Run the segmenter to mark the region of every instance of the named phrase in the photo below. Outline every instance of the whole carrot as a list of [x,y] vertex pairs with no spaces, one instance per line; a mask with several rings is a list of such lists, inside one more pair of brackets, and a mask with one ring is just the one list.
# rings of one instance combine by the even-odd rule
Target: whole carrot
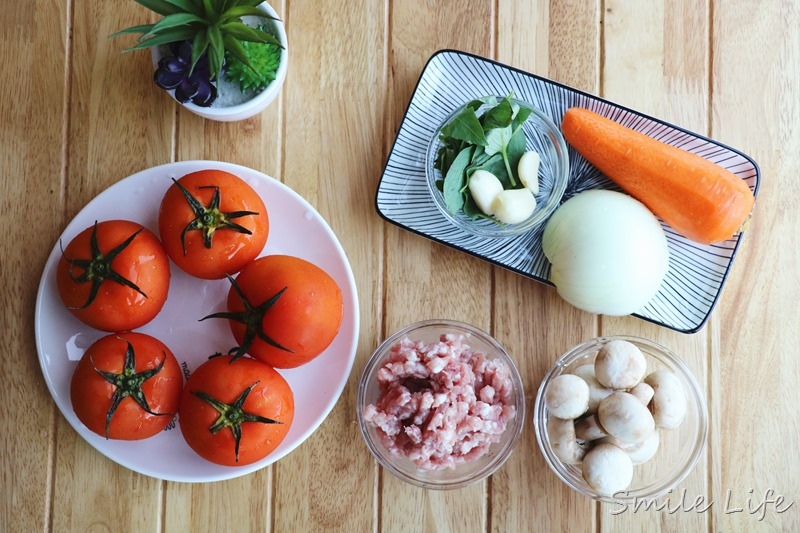
[[586,109],[574,107],[565,112],[561,129],[567,141],[591,163],[629,194],[643,203],[654,213],[680,234],[694,241],[705,244],[720,242],[732,237],[742,226],[749,216],[754,203],[754,196],[743,180],[727,170],[697,155],[654,139]]

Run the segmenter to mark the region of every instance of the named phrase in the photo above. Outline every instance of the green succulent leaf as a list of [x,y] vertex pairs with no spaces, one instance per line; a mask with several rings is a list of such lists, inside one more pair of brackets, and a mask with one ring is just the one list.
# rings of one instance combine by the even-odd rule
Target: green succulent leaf
[[209,23],[206,20],[190,13],[178,13],[166,16],[153,26],[149,34],[156,34],[164,30],[169,29],[186,26],[192,23],[197,23],[205,25]]
[[255,70],[250,61],[241,43],[234,37],[230,35],[224,35],[223,40],[226,51],[253,70]]
[[278,39],[274,36],[260,29],[251,27],[239,22],[230,22],[221,26],[221,30],[242,41],[245,41],[274,44],[282,48],[283,47]]
[[237,5],[248,7],[255,7],[259,5],[264,1],[262,0],[240,0]]
[[203,0],[203,4],[204,14],[206,18],[211,19],[215,18],[216,12],[215,7],[213,4],[212,0]]
[[144,34],[140,39],[150,32],[155,25],[156,24],[147,24],[143,25],[135,26],[119,31],[109,36],[109,38],[114,38],[126,34],[133,34],[137,33]]
[[139,4],[152,11],[163,16],[177,13],[181,11],[180,9],[167,0],[134,0]]
[[202,6],[192,0],[163,0],[175,6],[180,9],[180,11],[193,14],[201,17],[204,15],[203,11]]
[[224,57],[225,49],[222,34],[219,27],[213,25],[208,27],[209,47],[209,58],[212,76],[212,79],[219,79],[224,61]]
[[170,29],[156,35],[140,42],[134,46],[123,51],[124,52],[129,52],[142,49],[150,48],[154,46],[191,39],[196,35],[196,30],[189,27],[179,27],[177,28]]
[[204,31],[198,33],[194,38],[192,48],[192,56],[190,72],[193,72],[196,65],[199,60],[206,51],[209,45],[208,33]]
[[276,17],[270,16],[265,12],[255,7],[243,6],[238,6],[225,11],[221,20],[226,22],[239,19],[244,16],[252,16],[272,19],[273,20],[281,20]]

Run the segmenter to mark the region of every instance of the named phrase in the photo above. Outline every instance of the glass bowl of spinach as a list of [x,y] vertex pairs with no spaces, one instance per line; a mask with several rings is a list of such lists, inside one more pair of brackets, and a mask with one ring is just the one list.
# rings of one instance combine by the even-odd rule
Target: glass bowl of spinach
[[[434,133],[426,153],[426,179],[435,204],[447,220],[464,231],[486,237],[513,237],[529,231],[544,222],[559,204],[567,185],[569,163],[566,143],[559,129],[549,117],[528,103],[511,96],[486,96],[474,99],[453,111]],[[528,218],[516,224],[505,224],[480,210],[468,188],[470,178],[476,170],[485,170],[495,175],[505,189],[525,189],[518,173],[518,161],[527,150],[539,153],[538,190],[534,195],[537,206]]]

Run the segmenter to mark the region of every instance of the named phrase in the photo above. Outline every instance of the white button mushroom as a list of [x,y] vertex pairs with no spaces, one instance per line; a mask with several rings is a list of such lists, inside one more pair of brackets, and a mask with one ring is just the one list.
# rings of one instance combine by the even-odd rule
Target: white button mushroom
[[648,405],[652,399],[654,395],[654,391],[651,386],[644,382],[640,382],[635,386],[628,391],[628,392],[636,397],[641,401],[643,405]]
[[585,455],[582,466],[583,477],[587,484],[598,493],[605,496],[611,496],[620,491],[626,490],[630,485],[633,479],[633,464],[628,454],[614,445],[606,443],[602,443],[595,446]]
[[655,429],[654,419],[647,407],[636,397],[626,392],[617,391],[602,400],[599,405],[597,415],[600,425],[610,435],[626,443],[635,443],[642,442],[652,434]]
[[517,169],[519,177],[523,184],[534,195],[539,193],[539,170],[541,158],[537,152],[533,151],[527,151],[522,156],[519,161]]
[[682,422],[687,412],[687,399],[683,387],[677,377],[671,372],[664,370],[660,370],[651,373],[645,378],[645,382],[653,388],[654,394],[650,406],[655,423],[659,427],[669,429],[677,428]]
[[580,418],[575,421],[575,432],[578,439],[590,441],[600,439],[606,436],[607,433],[600,425],[595,414],[590,414]]
[[485,170],[476,170],[470,177],[468,184],[470,192],[478,208],[485,214],[490,215],[494,213],[491,207],[492,203],[499,193],[503,191],[503,185],[494,174]]
[[614,392],[613,389],[605,388],[599,383],[595,377],[594,364],[586,364],[575,369],[572,373],[580,377],[588,384],[590,393],[587,413],[595,413],[601,400]]
[[524,221],[532,215],[536,207],[536,201],[532,193],[526,188],[524,189],[510,189],[504,190],[496,196],[492,202],[491,207],[495,217],[501,222],[508,224],[516,224]]
[[562,374],[552,379],[545,390],[544,399],[547,408],[551,415],[560,418],[570,420],[574,419],[582,415],[588,407],[589,395],[589,388],[585,381],[577,376],[570,374]]
[[565,464],[579,464],[583,459],[589,448],[589,444],[584,441],[580,441],[576,438],[574,425],[573,421],[550,416],[547,422],[547,430],[549,442],[554,454]]
[[615,445],[627,453],[631,459],[632,463],[635,465],[643,464],[653,458],[657,451],[660,443],[660,435],[658,431],[654,431],[650,437],[639,443],[633,444],[624,443],[613,437],[607,436],[599,440],[599,443],[607,443]]
[[630,342],[618,339],[606,343],[599,351],[595,360],[595,372],[596,378],[603,386],[618,390],[631,388],[641,381],[646,371],[646,359],[638,347]]

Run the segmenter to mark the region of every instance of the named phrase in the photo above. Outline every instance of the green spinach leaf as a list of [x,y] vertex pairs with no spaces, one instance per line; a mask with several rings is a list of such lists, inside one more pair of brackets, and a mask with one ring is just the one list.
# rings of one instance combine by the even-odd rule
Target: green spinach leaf
[[486,146],[486,137],[480,122],[474,109],[469,108],[465,108],[442,129],[441,136],[462,141],[480,146]]
[[452,165],[448,168],[444,179],[443,194],[446,208],[453,214],[455,214],[462,209],[464,202],[464,196],[462,192],[466,179],[465,170],[472,156],[473,147],[469,147],[461,150],[454,160]]
[[504,99],[500,104],[488,110],[483,117],[482,121],[484,132],[488,134],[492,130],[499,128],[505,128],[511,125],[514,112],[511,103],[508,99]]

